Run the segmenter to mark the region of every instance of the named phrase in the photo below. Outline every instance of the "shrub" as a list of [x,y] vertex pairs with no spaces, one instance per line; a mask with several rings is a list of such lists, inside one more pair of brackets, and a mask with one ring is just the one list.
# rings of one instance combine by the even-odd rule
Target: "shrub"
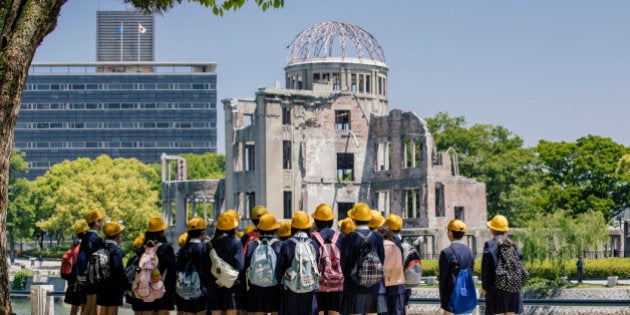
[[25,290],[27,276],[33,275],[35,274],[33,271],[29,270],[21,270],[14,275],[14,278],[11,285],[11,289],[14,290],[18,291]]

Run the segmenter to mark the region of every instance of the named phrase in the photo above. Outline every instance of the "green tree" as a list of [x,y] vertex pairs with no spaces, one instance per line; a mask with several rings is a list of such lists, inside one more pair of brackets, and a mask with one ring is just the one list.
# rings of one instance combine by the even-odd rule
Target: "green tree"
[[540,202],[541,207],[548,212],[553,212],[559,209],[565,209],[571,215],[583,213],[592,210],[602,213],[606,219],[611,219],[630,205],[630,175],[627,171],[627,165],[624,158],[629,152],[628,148],[616,143],[609,138],[590,135],[578,139],[575,143],[540,141],[536,148],[541,164],[541,168],[545,175],[547,194]]
[[99,209],[107,215],[107,220],[123,221],[126,228],[125,236],[127,240],[145,230],[147,219],[154,216],[159,216],[158,199],[157,173],[151,168],[135,159],[112,159],[103,155],[92,161],[84,158],[73,161],[66,161],[54,166],[43,176],[36,180],[36,194],[45,200],[38,205],[39,214],[44,214],[36,224],[44,231],[60,236],[70,236],[74,233],[70,227],[78,221],[83,220],[87,212],[92,209]]
[[[0,193],[0,244],[6,244],[6,220],[8,201],[9,160],[14,141],[14,130],[18,115],[24,86],[30,65],[37,49],[45,37],[55,29],[61,9],[68,0],[58,0],[38,1],[32,0],[12,1],[6,0],[0,2],[0,21],[1,25],[0,58],[0,136]],[[237,10],[245,4],[248,0],[188,0],[206,6],[216,15],[223,15],[224,11]],[[163,12],[182,2],[182,0],[122,0],[146,11]],[[12,312],[11,307],[8,272],[6,264],[0,264],[0,314]],[[270,8],[279,8],[284,6],[284,0],[252,0],[255,4],[264,11]],[[3,245],[0,249],[0,261],[6,261],[6,249]]]
[[439,112],[434,118],[427,118],[427,125],[434,138],[436,147],[440,152],[452,148],[457,152],[458,156],[460,174],[486,183],[488,214],[491,217],[498,213],[508,216],[513,225],[518,226],[533,215],[536,209],[535,199],[540,195],[542,184],[541,177],[537,169],[537,158],[533,150],[524,148],[522,139],[503,127],[483,124],[476,124],[469,128],[465,128],[466,122],[464,117],[451,117],[446,113]]
[[225,156],[220,154],[212,153],[206,153],[202,155],[192,154],[182,154],[181,156],[186,160],[187,168],[187,175],[188,179],[219,179],[225,177]]
[[565,262],[586,251],[599,251],[607,238],[607,229],[606,220],[601,212],[589,211],[579,214],[574,217],[570,215],[565,211],[560,209],[552,213],[545,213],[527,223],[526,228],[516,233],[516,237],[523,245],[522,250],[525,260],[540,264],[546,260],[552,260],[556,278],[566,275]]
[[21,243],[22,240],[31,239],[33,235],[34,207],[31,201],[32,195],[32,184],[24,177],[13,176],[13,174],[22,174],[27,173],[28,165],[23,159],[25,154],[14,148],[10,158],[10,168],[11,176],[9,180],[8,196],[9,200],[7,214],[7,229],[10,233],[9,246],[11,253],[11,258],[15,259],[15,245],[17,240]]

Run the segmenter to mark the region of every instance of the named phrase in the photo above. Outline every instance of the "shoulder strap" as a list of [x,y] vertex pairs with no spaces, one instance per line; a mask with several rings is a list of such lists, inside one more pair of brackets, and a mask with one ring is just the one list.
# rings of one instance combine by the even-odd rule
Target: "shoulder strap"
[[334,232],[333,237],[331,241],[332,244],[336,244],[337,241],[340,235],[340,233],[338,232]]
[[310,234],[313,235],[317,241],[320,245],[321,246],[325,245],[324,244],[324,240],[319,233],[320,232],[314,232]]

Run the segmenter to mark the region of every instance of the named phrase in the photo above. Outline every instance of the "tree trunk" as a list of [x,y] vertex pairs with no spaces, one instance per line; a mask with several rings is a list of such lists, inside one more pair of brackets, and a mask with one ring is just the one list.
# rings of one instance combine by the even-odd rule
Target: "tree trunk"
[[9,169],[9,161],[14,142],[14,129],[21,102],[23,87],[27,77],[29,68],[37,47],[41,44],[44,37],[54,30],[61,8],[68,0],[0,0],[0,7],[0,135],[0,263],[0,306],[0,314],[12,314],[7,259],[6,217],[7,211]]

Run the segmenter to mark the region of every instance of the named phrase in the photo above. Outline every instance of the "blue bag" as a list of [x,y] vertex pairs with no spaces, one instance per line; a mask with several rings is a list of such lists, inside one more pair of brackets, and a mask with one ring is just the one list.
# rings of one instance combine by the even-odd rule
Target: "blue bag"
[[[453,290],[451,293],[448,305],[449,311],[455,314],[460,314],[471,313],[477,305],[477,298],[475,285],[473,277],[467,268],[461,269],[457,259],[453,262],[456,266],[456,276]],[[451,250],[456,258],[455,253],[451,247]]]

